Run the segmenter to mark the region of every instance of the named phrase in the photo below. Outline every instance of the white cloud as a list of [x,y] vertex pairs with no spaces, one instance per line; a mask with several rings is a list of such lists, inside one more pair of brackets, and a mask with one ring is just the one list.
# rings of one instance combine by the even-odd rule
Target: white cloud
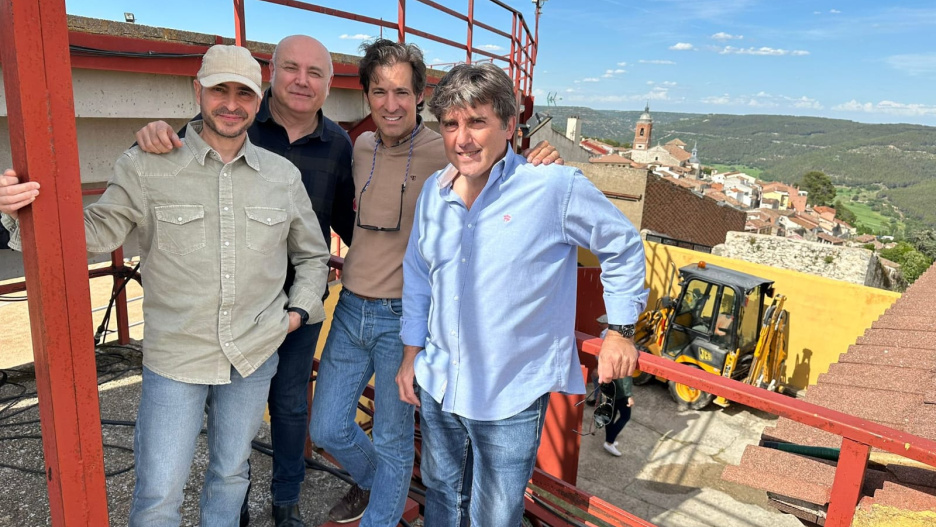
[[729,105],[738,107],[761,108],[779,108],[777,107],[804,109],[820,110],[824,108],[817,100],[804,96],[796,98],[784,95],[774,95],[764,91],[761,91],[754,95],[748,95],[732,96],[729,94],[705,97],[699,100],[704,104],[708,104],[725,106]]
[[677,86],[677,83],[672,81],[666,81],[662,82],[662,85],[668,87],[673,87]]
[[720,96],[711,96],[700,99],[700,103],[701,102],[705,104],[722,105],[726,105],[731,104],[732,100],[728,93]]
[[347,34],[343,34],[338,38],[345,40],[370,40],[375,37],[365,34],[357,34],[351,35]]
[[627,62],[619,62],[618,61],[617,66],[625,67],[627,66]]
[[727,33],[723,32],[719,32],[712,35],[711,38],[717,40],[723,41],[728,40],[739,40],[743,39],[743,35],[734,35]]
[[599,103],[621,103],[640,102],[642,104],[648,100],[660,101],[663,100],[671,101],[672,100],[665,88],[656,87],[651,89],[648,93],[629,95],[576,95],[570,96],[565,99],[568,102]]
[[680,42],[669,47],[670,50],[684,51],[687,50],[693,50],[694,48],[693,44]]
[[646,60],[642,59],[638,62],[644,64],[667,65],[675,65],[676,62],[669,60]]
[[911,103],[910,104],[884,100],[877,103],[861,103],[854,99],[850,101],[833,107],[832,110],[850,112],[873,113],[906,116],[936,116],[936,106]]
[[564,91],[567,93],[575,93],[576,90],[572,88],[569,88]]
[[591,77],[593,78],[586,78],[582,79],[582,82],[595,83],[600,82],[600,79],[595,77]]
[[740,54],[766,56],[784,56],[788,55],[793,56],[803,56],[811,54],[807,51],[803,50],[788,50],[777,48],[764,47],[756,48],[752,47],[748,48],[738,48],[730,46],[727,46],[719,51],[720,54]]
[[936,72],[936,53],[931,52],[929,53],[909,54],[889,56],[884,60],[889,66],[910,75],[932,74]]
[[489,51],[500,51],[504,49],[503,47],[497,45],[489,44],[484,44],[486,45],[477,46],[478,48],[483,49]]
[[841,11],[836,9],[830,9],[829,13],[832,14],[841,14]]
[[792,106],[796,108],[805,109],[811,109],[820,110],[824,108],[817,100],[803,96],[796,99],[791,99]]
[[651,86],[655,84],[655,82],[653,81],[647,81],[646,84]]

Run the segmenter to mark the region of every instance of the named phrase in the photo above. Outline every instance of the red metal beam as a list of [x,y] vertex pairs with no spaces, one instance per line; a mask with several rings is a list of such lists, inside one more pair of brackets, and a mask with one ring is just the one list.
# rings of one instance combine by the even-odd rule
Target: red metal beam
[[405,14],[406,10],[405,5],[405,0],[399,0],[398,9],[398,25],[397,23],[398,41],[400,44],[405,42],[406,29],[405,20]]
[[848,527],[852,525],[855,511],[861,496],[861,491],[870,454],[870,447],[844,437],[830,495],[830,500],[825,523],[825,527]]
[[[112,294],[117,293],[114,306],[116,311],[118,338],[118,343],[122,345],[128,344],[130,340],[129,329],[129,318],[127,304],[127,295],[126,288],[121,287],[125,280],[118,275],[114,273]],[[123,268],[123,248],[121,247],[111,253],[111,267],[115,269]]]
[[82,204],[66,13],[64,0],[8,0],[0,3],[0,53],[2,57],[13,164],[21,178],[42,183],[42,196],[20,214],[24,245],[23,258],[29,294],[29,306],[48,492],[52,526],[108,526],[108,517],[96,372],[92,346],[93,339],[82,210]]
[[242,47],[246,47],[246,42],[245,11],[244,0],[233,0],[234,5],[235,27],[235,44]]
[[655,527],[651,523],[632,515],[605,501],[575,487],[538,469],[533,472],[532,484],[563,500],[564,502],[581,510],[612,525],[621,525],[637,527]]

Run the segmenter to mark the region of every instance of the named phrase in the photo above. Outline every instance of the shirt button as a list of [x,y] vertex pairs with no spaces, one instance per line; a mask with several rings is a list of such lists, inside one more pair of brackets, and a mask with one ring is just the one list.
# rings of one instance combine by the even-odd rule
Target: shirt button
[[457,360],[453,360],[452,363],[453,366],[457,366],[458,365],[458,361]]
[[225,343],[224,346],[227,347],[231,344],[229,343]]
[[266,220],[269,225],[272,221],[271,218],[267,218]]
[[229,209],[228,207],[224,207],[223,209],[224,211],[228,211]]
[[473,224],[470,223],[466,226],[470,229],[473,228]]
[[229,246],[229,242],[225,241],[224,244],[225,246]]
[[226,274],[225,277],[225,279],[230,279],[230,274]]
[[177,221],[181,223],[183,220],[183,218],[182,217],[178,217],[177,220],[179,220]]
[[454,300],[457,301],[459,300],[459,296],[455,295],[457,296],[454,296]]
[[225,316],[229,315],[228,314],[228,311],[224,311],[223,314]]
[[466,261],[466,258],[462,258],[461,261],[463,263],[467,262]]
[[454,330],[453,330],[450,332],[451,336],[454,336],[458,333]]

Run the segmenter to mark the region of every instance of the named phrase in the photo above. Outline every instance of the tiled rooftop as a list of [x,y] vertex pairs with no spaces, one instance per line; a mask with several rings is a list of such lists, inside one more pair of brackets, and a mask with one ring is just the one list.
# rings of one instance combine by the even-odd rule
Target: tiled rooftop
[[[936,266],[932,266],[839,358],[806,392],[805,401],[849,414],[931,440],[936,440],[936,301]],[[827,506],[835,468],[833,463],[754,445],[747,447],[739,465],[728,467],[723,474],[723,479],[767,491],[781,502],[813,504],[819,512]],[[936,469],[914,466],[890,455],[885,465],[867,469],[860,508],[868,511],[872,503],[906,511],[936,511]],[[781,417],[775,427],[764,429],[762,440],[836,448],[841,447],[841,437]]]

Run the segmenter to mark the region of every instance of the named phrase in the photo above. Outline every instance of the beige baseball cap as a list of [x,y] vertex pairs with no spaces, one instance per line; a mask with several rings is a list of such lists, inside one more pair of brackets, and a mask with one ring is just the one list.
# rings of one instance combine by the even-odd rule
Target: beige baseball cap
[[214,45],[208,49],[203,58],[202,65],[197,75],[197,79],[203,87],[211,87],[226,82],[236,82],[246,86],[262,97],[262,91],[260,87],[262,80],[260,64],[254,59],[249,50],[243,47],[230,45]]

